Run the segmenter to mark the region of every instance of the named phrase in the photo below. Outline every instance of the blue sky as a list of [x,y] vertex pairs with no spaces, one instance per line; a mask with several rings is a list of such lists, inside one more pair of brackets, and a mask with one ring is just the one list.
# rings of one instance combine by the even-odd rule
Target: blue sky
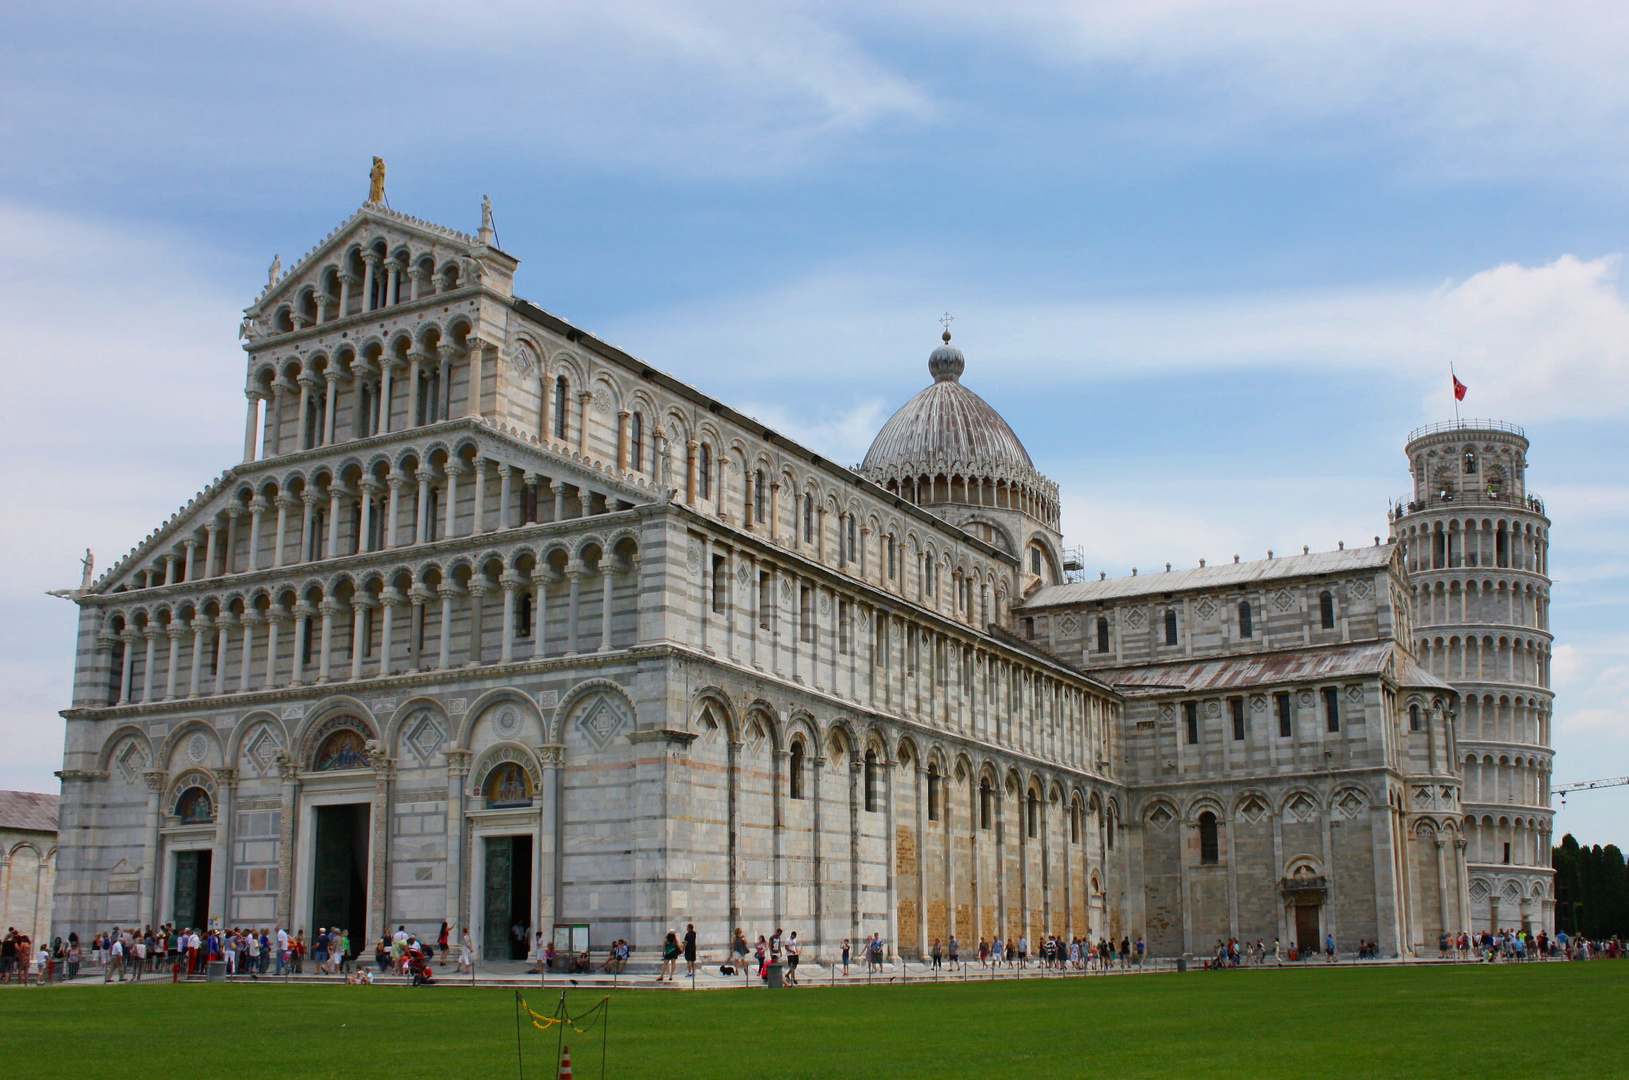
[[[289,264],[362,202],[371,155],[386,157],[393,206],[461,229],[475,226],[481,194],[493,196],[502,246],[521,258],[520,293],[841,460],[856,461],[887,414],[920,386],[944,309],[970,361],[965,381],[1001,409],[1063,493],[1068,540],[1106,572],[1371,541],[1407,480],[1401,445],[1412,427],[1449,416],[1448,362],[1471,387],[1465,413],[1521,422],[1534,440],[1530,480],[1554,516],[1558,781],[1629,773],[1629,556],[1629,311],[1619,273],[1629,225],[1629,10],[1606,5],[1144,2],[1140,3],[521,3],[45,4],[21,1],[0,11],[0,355],[14,408],[0,434],[10,469],[0,503],[14,527],[0,542],[10,571],[0,582],[1,787],[52,788],[71,667],[71,609],[42,590],[74,584],[84,546],[106,566],[235,459],[242,413],[237,321],[276,252]],[[1629,842],[1629,788],[1574,798],[1557,823],[1591,841]]]

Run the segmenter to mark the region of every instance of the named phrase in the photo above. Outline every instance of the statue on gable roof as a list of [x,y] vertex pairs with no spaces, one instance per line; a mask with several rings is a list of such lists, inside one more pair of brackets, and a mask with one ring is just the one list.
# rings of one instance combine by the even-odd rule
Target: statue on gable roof
[[282,266],[280,254],[274,254],[274,258],[268,272],[268,288],[274,285],[282,275]]
[[369,204],[385,204],[385,187],[386,165],[382,158],[374,155],[370,175],[370,189],[368,200]]

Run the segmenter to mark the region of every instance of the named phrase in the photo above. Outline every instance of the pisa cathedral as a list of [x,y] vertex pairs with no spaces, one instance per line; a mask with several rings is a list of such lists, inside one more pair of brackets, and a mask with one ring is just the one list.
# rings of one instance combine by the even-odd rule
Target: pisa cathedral
[[1145,935],[1154,956],[1209,950],[1217,938],[1378,944],[1384,955],[1433,953],[1439,932],[1511,926],[1553,930],[1550,864],[1547,517],[1525,486],[1527,441],[1517,428],[1476,422],[1418,431],[1407,445],[1413,485],[1373,545],[1086,582],[1063,556],[1058,493],[999,414],[961,382],[966,360],[946,335],[927,361],[933,381],[887,421],[861,465],[846,469],[513,294],[516,262],[486,225],[468,235],[368,203],[266,288],[245,313],[246,399],[243,458],[81,591],[73,701],[66,718],[54,934],[120,924],[343,926],[359,944],[398,924],[429,935],[447,918],[468,929],[486,960],[512,958],[516,923],[579,947],[625,938],[650,951],[670,926],[694,921],[705,949],[722,950],[731,929],[796,928],[815,957],[875,931],[908,958],[939,938]]

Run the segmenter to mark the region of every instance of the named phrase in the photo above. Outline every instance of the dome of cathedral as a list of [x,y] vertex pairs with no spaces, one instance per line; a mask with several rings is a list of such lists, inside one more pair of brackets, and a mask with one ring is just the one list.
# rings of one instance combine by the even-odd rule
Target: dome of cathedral
[[944,343],[929,356],[928,367],[935,381],[910,399],[881,428],[859,469],[864,473],[953,471],[984,475],[1003,466],[1034,470],[1031,458],[1009,425],[989,404],[958,381],[966,366],[962,351],[950,345],[947,331]]
[[951,345],[948,330],[943,343],[930,354],[928,366],[935,382],[916,394],[884,424],[857,470],[875,483],[922,506],[953,505],[1020,510],[1055,526],[1058,511],[1056,485],[1038,473],[1021,441],[995,409],[959,381],[967,363],[962,352]]

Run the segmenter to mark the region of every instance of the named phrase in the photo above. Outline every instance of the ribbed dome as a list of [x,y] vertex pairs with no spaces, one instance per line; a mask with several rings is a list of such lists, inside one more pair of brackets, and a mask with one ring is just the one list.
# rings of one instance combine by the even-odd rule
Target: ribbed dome
[[958,382],[966,362],[960,350],[950,346],[947,341],[930,355],[929,368],[936,381],[915,395],[882,426],[860,468],[865,472],[954,470],[980,475],[991,474],[1006,466],[1034,471],[1030,456],[1010,427],[988,403]]

